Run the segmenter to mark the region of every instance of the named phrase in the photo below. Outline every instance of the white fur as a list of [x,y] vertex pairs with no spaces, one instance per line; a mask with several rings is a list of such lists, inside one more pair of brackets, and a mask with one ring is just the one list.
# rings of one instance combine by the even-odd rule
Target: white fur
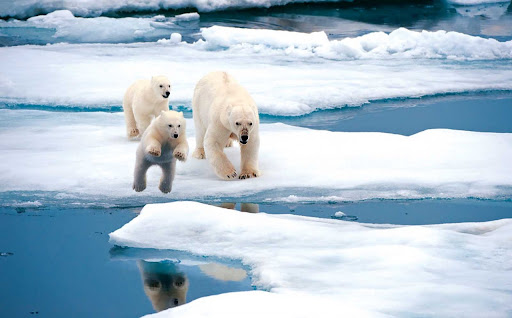
[[206,157],[214,169],[215,173],[222,179],[232,179],[236,177],[237,173],[233,165],[223,152],[223,147],[231,145],[230,137],[240,142],[241,156],[241,171],[238,178],[242,179],[260,176],[258,168],[259,134],[259,117],[257,107],[254,101],[247,91],[231,76],[224,72],[212,72],[203,77],[196,85],[192,102],[193,112],[196,134],[196,148],[193,155],[195,158],[202,159]]
[[169,111],[161,111],[160,115],[154,119],[143,135],[136,153],[136,162],[134,172],[134,178],[133,189],[138,192],[143,191],[146,187],[146,173],[150,166],[155,165],[159,165],[162,169],[163,173],[160,182],[159,189],[164,193],[169,193],[172,189],[172,184],[175,174],[176,159],[186,161],[189,149],[186,134],[186,122],[181,112]]
[[171,85],[167,77],[163,76],[154,76],[149,80],[138,80],[129,87],[125,93],[123,100],[123,108],[125,116],[127,134],[129,138],[139,136],[141,136],[150,124],[152,119],[156,117],[162,111],[169,110],[169,101],[168,97],[170,93]]

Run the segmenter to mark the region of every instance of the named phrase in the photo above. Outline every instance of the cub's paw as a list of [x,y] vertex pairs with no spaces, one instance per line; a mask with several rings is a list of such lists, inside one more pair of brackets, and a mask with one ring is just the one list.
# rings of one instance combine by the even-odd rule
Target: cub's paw
[[128,137],[132,138],[133,137],[137,137],[139,134],[139,130],[136,128],[131,128],[133,129],[129,129],[128,133]]
[[230,138],[227,143],[225,147],[228,148],[232,147],[233,145],[233,140]]
[[173,154],[175,158],[181,161],[185,161],[187,160],[187,156],[186,153],[183,152],[178,150],[178,151],[175,150]]
[[256,170],[242,170],[242,172],[240,174],[239,179],[245,179],[258,177],[260,176],[260,172]]
[[200,159],[204,159],[206,158],[204,150],[204,148],[196,148],[192,156],[195,158]]
[[153,156],[158,157],[161,155],[161,149],[154,146],[148,146],[146,149],[147,153]]
[[132,187],[136,192],[141,192],[146,189],[146,184],[144,183],[134,183]]
[[162,193],[170,193],[172,189],[172,185],[168,184],[166,184],[160,183],[159,188]]

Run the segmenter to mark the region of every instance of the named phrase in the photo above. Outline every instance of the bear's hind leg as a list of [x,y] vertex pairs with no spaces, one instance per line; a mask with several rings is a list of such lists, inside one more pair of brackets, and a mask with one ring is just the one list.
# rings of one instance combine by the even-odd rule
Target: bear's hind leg
[[125,119],[127,134],[130,139],[139,135],[139,131],[137,128],[135,118],[133,114],[133,110],[131,106],[127,103],[123,103],[123,107]]
[[206,131],[206,129],[198,117],[199,116],[194,114],[193,118],[194,120],[195,129],[196,133],[196,147],[192,155],[195,158],[200,159],[204,159],[206,158],[204,148],[204,139]]
[[163,163],[160,164],[160,165],[162,169],[162,176],[160,180],[159,188],[161,192],[166,193],[167,193],[171,192],[172,188],[172,184],[174,179],[175,173],[176,160],[174,158],[171,162]]
[[140,192],[146,189],[146,173],[149,168],[152,164],[147,161],[143,159],[142,159],[138,159],[135,166],[134,176],[134,180],[132,188],[137,192]]

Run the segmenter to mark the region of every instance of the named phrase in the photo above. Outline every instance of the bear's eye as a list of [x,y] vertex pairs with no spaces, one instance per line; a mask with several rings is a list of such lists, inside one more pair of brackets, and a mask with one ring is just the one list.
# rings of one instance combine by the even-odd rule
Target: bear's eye
[[163,88],[163,85],[160,85],[160,88]]
[[178,128],[182,126],[180,125],[178,125]]
[[168,85],[169,89],[171,86],[172,85]]
[[241,124],[238,122],[236,122],[236,125],[239,126]]
[[171,124],[169,124],[169,127],[173,127],[173,125]]
[[248,124],[251,126],[254,124],[251,122]]

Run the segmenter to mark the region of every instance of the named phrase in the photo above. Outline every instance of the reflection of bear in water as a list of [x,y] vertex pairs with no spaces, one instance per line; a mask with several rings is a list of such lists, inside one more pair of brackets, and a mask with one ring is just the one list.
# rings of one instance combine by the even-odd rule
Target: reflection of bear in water
[[186,303],[186,297],[189,286],[189,282],[184,273],[178,271],[177,267],[172,261],[150,262],[139,259],[138,266],[141,274],[145,292],[157,312],[181,305]]

